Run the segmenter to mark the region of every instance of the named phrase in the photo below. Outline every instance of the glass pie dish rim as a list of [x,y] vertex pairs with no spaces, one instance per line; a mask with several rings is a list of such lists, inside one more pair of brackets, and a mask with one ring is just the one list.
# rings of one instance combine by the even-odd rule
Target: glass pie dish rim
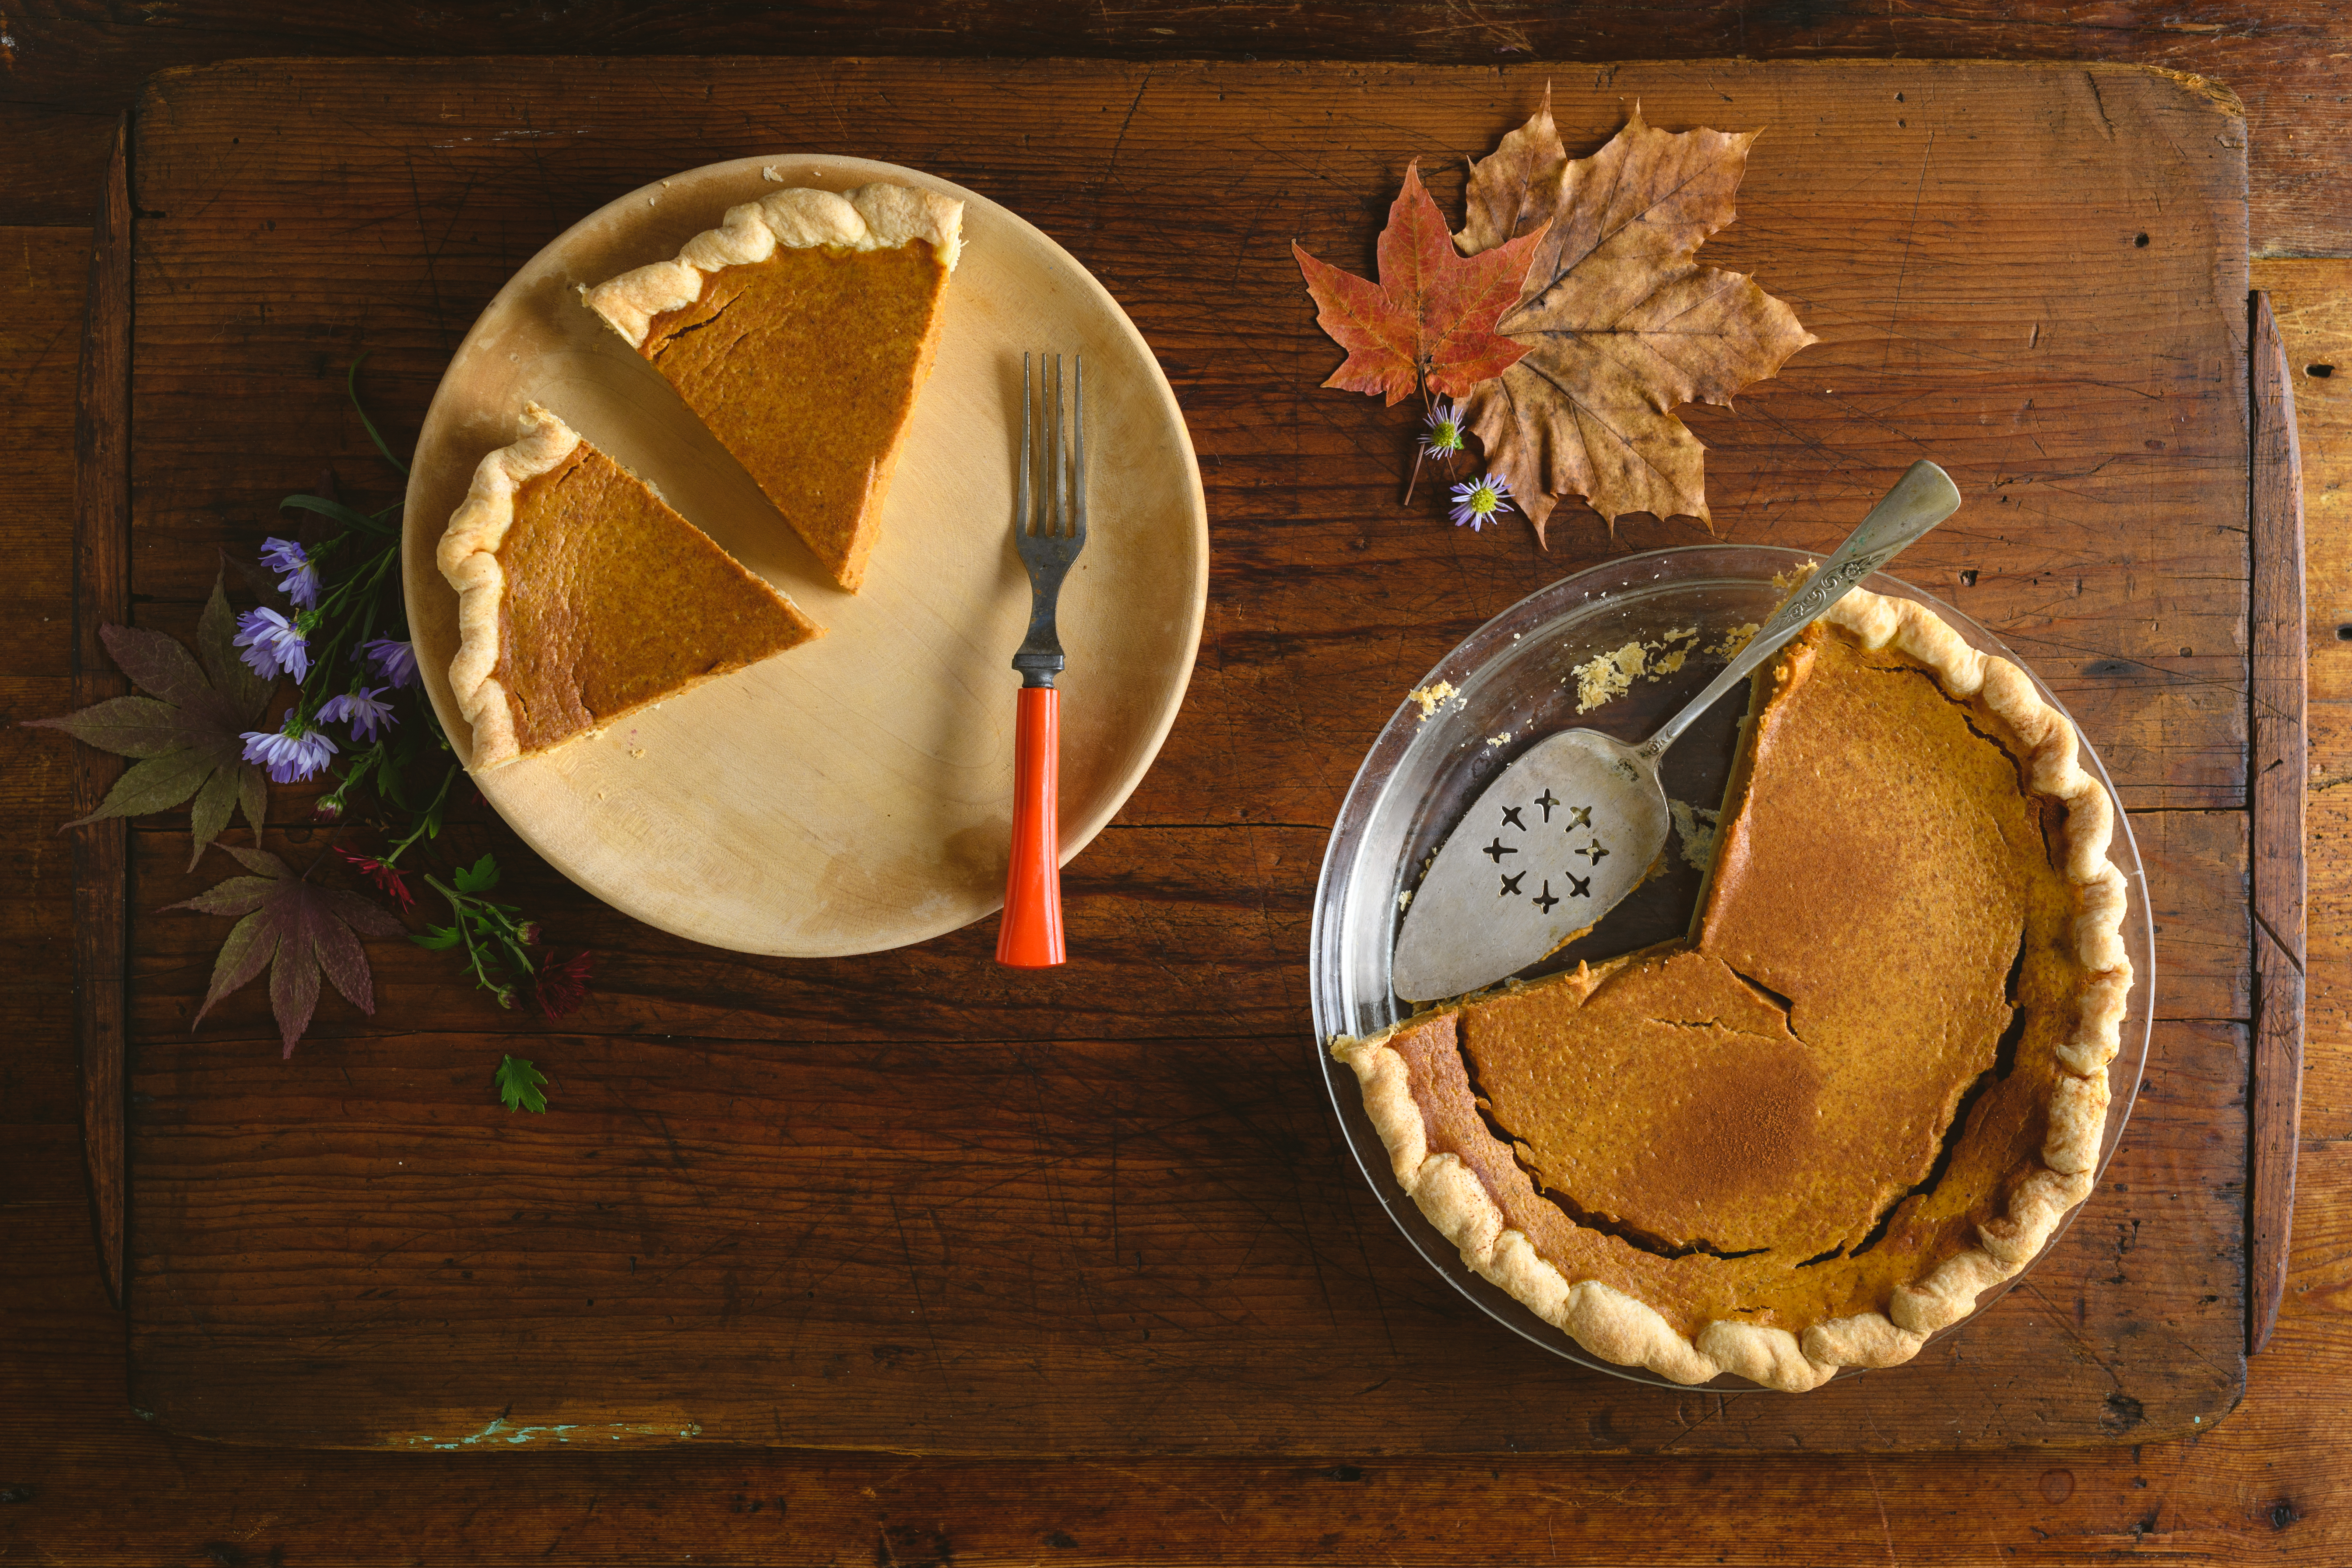
[[[1730,1373],[1698,1386],[1675,1384],[1643,1368],[1607,1363],[1471,1268],[1396,1184],[1386,1148],[1366,1117],[1355,1073],[1330,1055],[1329,1044],[1340,1036],[1360,1036],[1412,1011],[1392,994],[1370,994],[1350,972],[1350,943],[1366,944],[1372,910],[1382,911],[1371,968],[1385,984],[1410,835],[1396,835],[1386,848],[1365,842],[1393,784],[1420,746],[1437,759],[1430,795],[1459,763],[1419,700],[1408,695],[1386,722],[1354,774],[1334,822],[1318,883],[1310,938],[1309,979],[1315,1051],[1328,1095],[1351,1154],[1383,1210],[1432,1268],[1502,1326],[1556,1356],[1622,1379],[1670,1390],[1749,1391],[1757,1386]],[[1618,556],[1553,581],[1503,610],[1454,646],[1413,688],[1419,694],[1449,685],[1465,704],[1485,678],[1515,660],[1523,637],[1573,627],[1607,609],[1710,584],[1753,587],[1819,557],[1812,552],[1769,545],[1707,543]],[[2118,1054],[2109,1065],[2110,1103],[2095,1175],[2094,1195],[2118,1144],[2142,1081],[2154,1018],[2153,923],[2145,872],[2129,819],[2102,758],[2069,710],[2027,662],[1974,618],[1913,584],[1880,572],[1861,584],[1874,592],[1910,598],[1934,610],[1974,647],[2011,660],[2076,731],[2079,758],[2114,800],[2116,829],[2108,856],[2125,875],[2127,900],[2123,937],[2135,971]],[[2027,1268],[1983,1291],[1969,1314],[1931,1336],[1931,1343],[1960,1331],[2033,1270],[2089,1205],[2089,1198],[2068,1212]],[[1378,879],[1378,900],[1358,880],[1368,873]]]

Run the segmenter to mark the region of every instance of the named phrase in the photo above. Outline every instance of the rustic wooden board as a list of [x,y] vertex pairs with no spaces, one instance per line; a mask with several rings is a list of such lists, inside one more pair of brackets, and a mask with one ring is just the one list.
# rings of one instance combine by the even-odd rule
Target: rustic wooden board
[[[29,962],[0,977],[0,1207],[11,1263],[0,1275],[0,1548],[29,1559],[96,1565],[246,1562],[595,1561],[617,1551],[706,1562],[1067,1562],[1092,1564],[1362,1560],[1407,1565],[1560,1563],[1779,1568],[1792,1551],[1821,1565],[2063,1563],[2136,1554],[2337,1568],[2352,1555],[2352,1480],[2336,1436],[2352,1364],[2352,1065],[2339,989],[2347,966],[2347,777],[2352,605],[2352,373],[2315,378],[2305,367],[2352,365],[2352,265],[2322,261],[2256,262],[2255,285],[2272,291],[2294,369],[2312,535],[2312,1020],[2294,1259],[2273,1345],[2249,1362],[2245,1400],[2211,1435],[2104,1448],[1862,1455],[1202,1458],[987,1461],[682,1444],[588,1458],[563,1447],[524,1447],[486,1465],[474,1457],[255,1447],[188,1441],[133,1415],[126,1400],[123,1318],[109,1309],[89,1243],[79,1157],[70,1016],[70,874],[50,829],[71,812],[69,750],[51,732],[0,728],[0,929]],[[1,449],[0,531],[22,542],[21,570],[51,584],[37,613],[0,624],[0,702],[13,718],[69,706],[65,581],[71,550],[54,521],[71,500],[72,347],[89,237],[86,230],[0,233],[0,253],[33,263],[0,276],[0,358],[28,369],[19,414],[50,438]]]
[[497,8],[347,10],[300,0],[173,0],[169,22],[126,26],[106,7],[53,5],[10,15],[16,47],[0,99],[0,136],[17,156],[0,196],[0,222],[85,223],[115,117],[153,70],[242,58],[381,55],[460,58],[545,54],[557,42],[566,55],[831,58],[847,53],[1014,59],[1043,54],[1115,58],[1139,66],[1203,58],[1366,60],[1480,67],[1505,61],[1720,58],[2103,61],[2153,66],[2227,84],[2244,100],[2248,122],[2250,239],[2256,255],[2343,256],[2352,245],[2352,96],[2340,92],[2336,6],[2319,0],[2064,0],[2024,12],[2011,0],[1828,0],[1773,8],[1731,0],[1674,5],[1564,5],[1554,0],[1384,0],[1374,24],[1349,7],[1280,0],[1146,0],[1113,7],[1094,0],[842,0],[746,7],[709,0],[569,0],[559,40]]
[[[1174,383],[1203,459],[1216,551],[1202,668],[1160,763],[1073,875],[1075,963],[1046,978],[990,975],[980,930],[872,965],[737,962],[690,951],[556,897],[549,919],[595,930],[621,994],[530,1046],[559,1075],[558,1113],[525,1123],[485,1102],[506,1019],[461,1010],[421,964],[363,1029],[331,1001],[317,1040],[282,1068],[247,1010],[184,1034],[207,965],[199,921],[148,914],[186,883],[167,853],[134,839],[133,1398],[173,1428],[249,1441],[389,1447],[675,1438],[982,1452],[1357,1451],[2067,1444],[2193,1431],[2231,1408],[2243,1379],[2246,619],[2242,123],[2208,91],[2150,73],[1980,66],[1402,68],[569,61],[446,67],[252,64],[162,78],[140,117],[135,588],[163,617],[209,585],[223,539],[247,549],[325,458],[363,475],[364,435],[324,391],[362,347],[378,407],[409,428],[457,334],[514,266],[583,210],[670,169],[792,149],[854,152],[931,169],[1014,207],[1070,247],[1127,305]],[[1589,515],[1559,519],[1547,556],[1522,531],[1471,537],[1395,504],[1405,412],[1316,388],[1338,354],[1315,331],[1286,242],[1358,266],[1406,158],[1453,168],[1531,110],[1548,76],[1570,142],[1597,145],[1637,96],[1653,123],[1765,127],[1734,225],[1706,258],[1758,274],[1825,338],[1733,411],[1694,412],[1728,537],[1825,550],[1840,515],[1925,452],[1955,472],[1970,506],[1918,549],[1907,573],[1998,629],[2074,708],[2139,816],[2167,946],[2147,1085],[2107,1185],[2030,1284],[1916,1366],[1800,1399],[1662,1394],[1583,1373],[1508,1339],[1420,1268],[1338,1153],[1297,1003],[1319,837],[1364,745],[1412,678],[1486,615],[1606,551],[1702,538],[1687,520],[1626,527],[1613,546]]]

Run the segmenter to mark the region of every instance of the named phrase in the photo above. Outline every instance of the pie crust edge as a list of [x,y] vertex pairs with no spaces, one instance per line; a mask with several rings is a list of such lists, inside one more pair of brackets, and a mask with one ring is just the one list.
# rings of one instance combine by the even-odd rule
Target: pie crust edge
[[1506,1227],[1501,1209],[1479,1178],[1452,1152],[1430,1154],[1423,1112],[1411,1092],[1404,1058],[1381,1042],[1426,1014],[1406,1018],[1365,1039],[1337,1038],[1330,1050],[1356,1072],[1367,1112],[1389,1153],[1396,1180],[1474,1269],[1601,1357],[1692,1385],[1727,1372],[1792,1394],[1815,1388],[1844,1366],[1886,1367],[1912,1359],[1930,1334],[1969,1315],[1981,1291],[2021,1272],[2093,1187],[2110,1096],[2107,1066],[2117,1053],[2133,971],[2121,934],[2127,900],[2124,876],[2108,858],[2115,808],[2105,788],[2079,765],[2076,731],[2014,663],[1977,650],[1924,605],[1855,589],[1822,616],[1874,651],[1892,643],[1932,673],[1947,694],[1993,723],[2022,763],[2028,790],[2063,805],[2062,872],[2074,895],[2074,953],[2087,973],[2074,1000],[2075,1016],[2055,1054],[2062,1071],[2048,1107],[2049,1128],[2038,1166],[2010,1189],[2004,1214],[1978,1226],[1978,1241],[1894,1291],[1887,1310],[1824,1320],[1792,1330],[1718,1319],[1686,1338],[1652,1306],[1599,1279],[1570,1281],[1521,1232]]
[[[895,249],[919,238],[930,243],[945,268],[952,273],[960,256],[963,201],[912,187],[877,182],[843,193],[795,186],[729,208],[719,227],[704,231],[687,242],[675,259],[636,268],[582,291],[583,301],[635,349],[643,350],[653,318],[699,300],[707,277],[728,267],[766,261],[779,247],[803,248],[824,246],[853,250]],[[772,166],[762,171],[769,179],[781,178]]]
[[469,768],[478,773],[514,761],[520,755],[509,698],[493,673],[498,661],[505,576],[496,553],[515,517],[515,494],[523,484],[562,465],[583,438],[558,416],[535,402],[527,404],[518,420],[520,439],[488,453],[478,467],[466,499],[454,512],[436,550],[436,565],[458,595],[458,647],[448,670],[453,700],[474,732]]

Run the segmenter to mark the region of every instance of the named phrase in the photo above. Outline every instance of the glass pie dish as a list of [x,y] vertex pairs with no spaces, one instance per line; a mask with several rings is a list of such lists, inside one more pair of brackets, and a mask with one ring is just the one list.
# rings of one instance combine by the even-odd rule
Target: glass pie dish
[[[1391,990],[1390,963],[1408,890],[1466,807],[1498,771],[1547,735],[1580,724],[1631,741],[1645,737],[1721,668],[1726,637],[1769,617],[1808,554],[1772,547],[1722,545],[1659,551],[1612,560],[1549,585],[1496,616],[1457,646],[1406,695],[1361,763],[1334,825],[1318,886],[1309,957],[1317,1061],[1351,1152],[1388,1214],[1433,1268],[1499,1322],[1556,1355],[1631,1381],[1679,1388],[1647,1370],[1606,1363],[1472,1269],[1396,1184],[1388,1154],[1364,1110],[1355,1074],[1328,1053],[1336,1037],[1371,1035],[1414,1010]],[[2153,931],[2143,870],[2126,816],[2118,808],[2109,857],[2125,876],[2128,900],[2122,935],[2136,973],[2116,1059],[2108,1068],[2112,1092],[2096,1173],[2111,1160],[2142,1079],[2153,1012]],[[1528,979],[1679,936],[1690,927],[1701,873],[1670,842],[1667,870],[1632,894],[1588,934],[1518,974]],[[1679,841],[1720,803],[1747,703],[1736,693],[1717,703],[1667,753],[1662,773],[1669,797],[1696,811],[1677,811]],[[1879,573],[1862,586],[1926,604],[1977,648],[2032,669],[1974,620],[1899,579]],[[1973,1313],[1936,1336],[1960,1331],[2041,1261],[1983,1293]],[[2113,783],[2080,726],[2080,763],[2114,795]],[[1617,660],[1612,679],[1603,663],[1629,645],[1643,647],[1646,657]],[[1708,1386],[1734,1392],[1754,1385],[1727,1373]],[[2054,1230],[2041,1257],[2064,1235],[2079,1207]],[[2063,704],[2034,676],[2041,696],[2063,713]]]

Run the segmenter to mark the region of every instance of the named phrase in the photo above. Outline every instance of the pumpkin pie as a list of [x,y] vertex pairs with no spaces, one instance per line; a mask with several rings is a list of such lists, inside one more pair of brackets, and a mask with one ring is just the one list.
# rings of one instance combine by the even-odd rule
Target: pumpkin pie
[[1354,1068],[1398,1180],[1470,1264],[1597,1355],[1689,1384],[1728,1373],[1792,1393],[1819,1385],[1841,1367],[1896,1364],[2030,1260],[2094,1183],[2131,970],[2121,938],[2124,879],[2108,858],[2113,803],[2078,763],[2075,732],[2014,664],[1979,653],[1924,605],[1856,591],[1759,673],[1706,889],[1688,938],[1426,1012],[1333,1052]]
[[584,302],[657,369],[770,499],[841,587],[855,592],[863,581],[915,399],[933,363],[944,285],[960,255],[962,202],[898,184],[873,184],[842,194],[795,187],[729,209],[722,226],[690,239],[675,259],[636,268],[585,290]]
[[822,628],[663,501],[647,485],[535,403],[520,416],[521,438],[486,456],[437,547],[436,563],[459,595],[459,647],[449,673],[457,706],[473,728],[472,768],[478,772],[551,750],[637,710],[823,635]]

